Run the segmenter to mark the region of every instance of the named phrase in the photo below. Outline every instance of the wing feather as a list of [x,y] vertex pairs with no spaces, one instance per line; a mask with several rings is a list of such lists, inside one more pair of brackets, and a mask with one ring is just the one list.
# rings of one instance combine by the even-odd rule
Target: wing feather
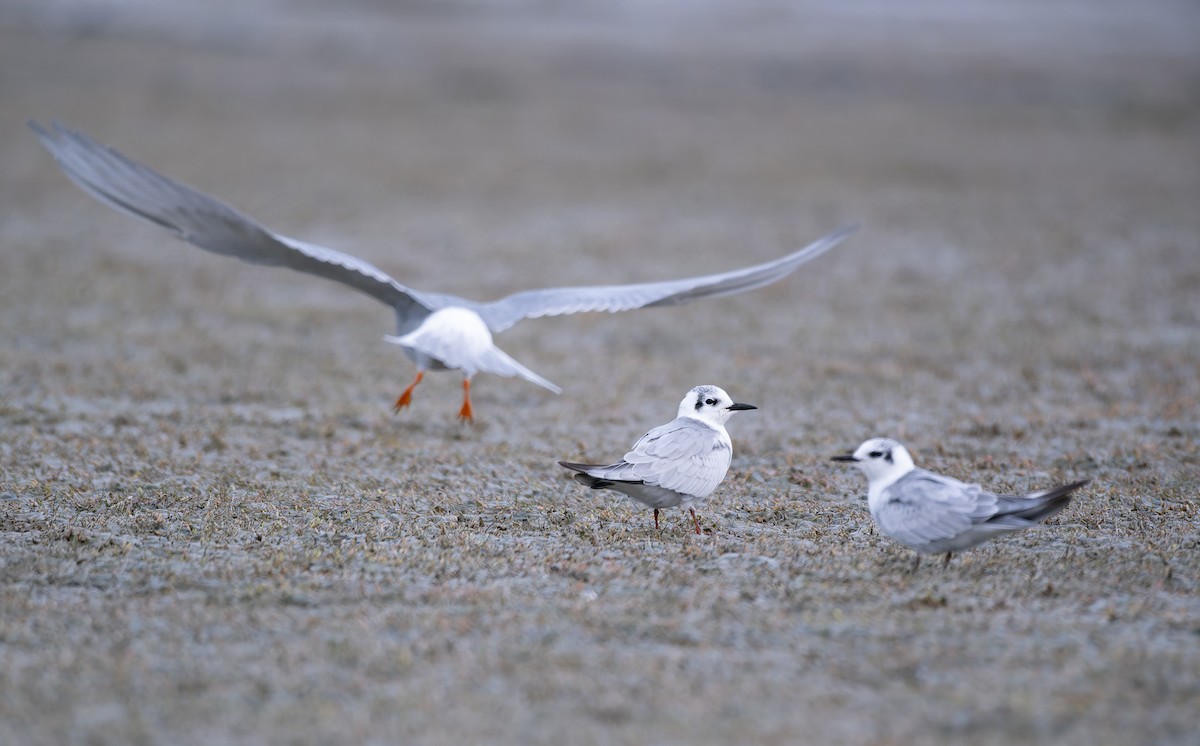
[[165,228],[181,239],[206,250],[256,264],[285,267],[345,284],[381,301],[395,309],[402,332],[433,310],[462,300],[449,295],[424,293],[405,287],[372,264],[348,254],[276,234],[220,200],[171,179],[55,121],[48,129],[35,122],[28,123],[68,177],[85,191],[109,207]]
[[902,543],[915,548],[935,542],[948,540],[966,533],[976,524],[985,521],[996,513],[996,497],[974,484],[968,484],[923,470],[918,469],[910,472],[885,489],[882,502],[874,517],[883,532]]
[[617,312],[656,306],[683,304],[700,298],[721,296],[755,289],[779,280],[806,263],[832,249],[858,228],[857,224],[838,229],[800,250],[770,262],[712,275],[657,282],[621,285],[567,287],[522,291],[490,303],[483,303],[473,307],[494,333],[507,329],[523,319],[586,312]]
[[602,475],[598,470],[589,473],[603,478],[642,482],[695,497],[705,497],[717,487],[724,477],[730,464],[732,451],[727,438],[722,438],[714,428],[696,419],[684,417],[653,429],[640,438],[619,463],[605,468]]

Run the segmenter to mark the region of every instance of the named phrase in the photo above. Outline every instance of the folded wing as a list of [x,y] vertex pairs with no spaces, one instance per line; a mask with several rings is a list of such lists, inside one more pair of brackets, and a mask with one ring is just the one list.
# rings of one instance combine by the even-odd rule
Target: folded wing
[[996,496],[981,489],[978,485],[965,483],[918,469],[908,473],[886,489],[884,494],[886,498],[875,517],[884,533],[909,546],[915,547],[954,538],[970,530],[973,525],[985,521],[996,513]]
[[706,497],[718,486],[727,472],[731,459],[731,449],[727,439],[721,438],[716,430],[704,423],[691,418],[680,418],[672,422],[655,428],[642,437],[618,464],[589,470],[588,474],[608,480],[640,482],[695,497]]

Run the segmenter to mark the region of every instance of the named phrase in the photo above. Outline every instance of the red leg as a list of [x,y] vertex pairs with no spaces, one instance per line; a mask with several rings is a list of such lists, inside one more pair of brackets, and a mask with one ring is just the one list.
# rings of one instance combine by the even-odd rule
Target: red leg
[[394,412],[398,412],[402,409],[410,405],[414,388],[423,380],[423,370],[418,370],[416,375],[413,381],[402,393],[394,404]]
[[700,535],[702,532],[696,515],[694,509],[689,508],[689,512],[690,512],[694,522],[696,535]]
[[473,423],[473,411],[470,400],[470,379],[465,377],[463,382],[464,396],[464,401],[459,413],[458,417],[461,421]]
[[653,510],[655,526],[656,530],[659,530],[659,508],[654,508]]

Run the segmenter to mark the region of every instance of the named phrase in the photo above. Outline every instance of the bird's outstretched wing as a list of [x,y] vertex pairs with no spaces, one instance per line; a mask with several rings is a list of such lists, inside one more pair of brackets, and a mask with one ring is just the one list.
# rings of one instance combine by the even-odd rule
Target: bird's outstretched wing
[[523,319],[586,312],[616,312],[656,306],[683,304],[699,298],[720,296],[756,289],[785,277],[803,264],[829,251],[857,229],[858,225],[851,225],[836,230],[802,249],[770,262],[717,274],[667,281],[622,285],[551,288],[518,292],[497,301],[471,306],[484,320],[493,333],[505,330]]
[[420,292],[403,286],[377,267],[357,257],[276,234],[218,199],[173,180],[55,121],[47,129],[32,121],[28,124],[72,181],[101,202],[117,210],[159,225],[186,241],[207,250],[257,264],[284,267],[340,282],[372,296],[395,309],[402,332],[419,322],[428,312],[461,300],[448,295]]

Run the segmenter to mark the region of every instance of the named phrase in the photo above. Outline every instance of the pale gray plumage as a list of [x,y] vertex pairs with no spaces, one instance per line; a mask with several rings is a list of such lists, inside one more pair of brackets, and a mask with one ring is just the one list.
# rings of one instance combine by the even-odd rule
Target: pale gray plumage
[[613,483],[610,488],[631,496],[649,507],[665,508],[679,505],[689,496],[703,497],[711,493],[724,477],[732,456],[731,446],[720,438],[712,426],[694,418],[685,417],[657,427],[646,433],[617,464],[606,466],[594,466],[586,472],[591,477]]
[[[626,495],[654,509],[656,528],[659,509],[677,506],[690,510],[695,521],[694,507],[704,501],[723,480],[731,463],[732,445],[724,424],[735,411],[755,409],[754,405],[735,403],[719,386],[703,385],[691,389],[681,402],[676,420],[651,430],[641,437],[619,462],[609,465],[558,462],[563,466],[576,472],[574,479],[594,489],[610,489]],[[696,532],[701,532],[697,521]]]
[[902,444],[889,438],[874,438],[863,443],[854,453],[833,457],[839,461],[853,462],[863,470],[869,479],[868,508],[882,533],[920,553],[945,553],[948,561],[952,553],[972,547],[999,535],[1036,526],[1068,505],[1074,491],[1087,484],[1085,480],[1021,496],[997,495],[972,484],[915,467],[910,454]]
[[363,292],[395,308],[402,333],[416,326],[431,310],[465,301],[448,295],[422,293],[402,285],[371,264],[354,256],[270,232],[251,218],[215,198],[173,180],[55,121],[48,131],[35,122],[28,123],[71,180],[100,201],[121,212],[150,221],[176,234],[179,238],[214,253],[232,256],[254,264],[286,267],[340,282]]
[[77,185],[108,206],[166,228],[182,239],[210,251],[257,264],[285,267],[346,284],[394,308],[398,332],[388,340],[399,344],[421,370],[451,367],[466,371],[462,365],[450,365],[433,351],[436,345],[420,346],[433,335],[410,337],[436,310],[453,307],[465,309],[477,315],[487,327],[486,338],[474,340],[479,351],[470,368],[506,376],[517,375],[558,393],[562,390],[506,356],[486,353],[492,346],[491,335],[509,328],[523,319],[592,311],[615,312],[662,305],[682,304],[702,297],[714,297],[754,289],[783,278],[803,264],[832,249],[856,229],[854,225],[837,230],[805,248],[771,262],[722,273],[668,281],[622,285],[552,288],[519,292],[496,301],[480,303],[449,294],[420,291],[402,285],[377,267],[354,256],[273,233],[252,219],[215,198],[173,180],[55,121],[48,129],[34,122],[28,123],[65,172]]

